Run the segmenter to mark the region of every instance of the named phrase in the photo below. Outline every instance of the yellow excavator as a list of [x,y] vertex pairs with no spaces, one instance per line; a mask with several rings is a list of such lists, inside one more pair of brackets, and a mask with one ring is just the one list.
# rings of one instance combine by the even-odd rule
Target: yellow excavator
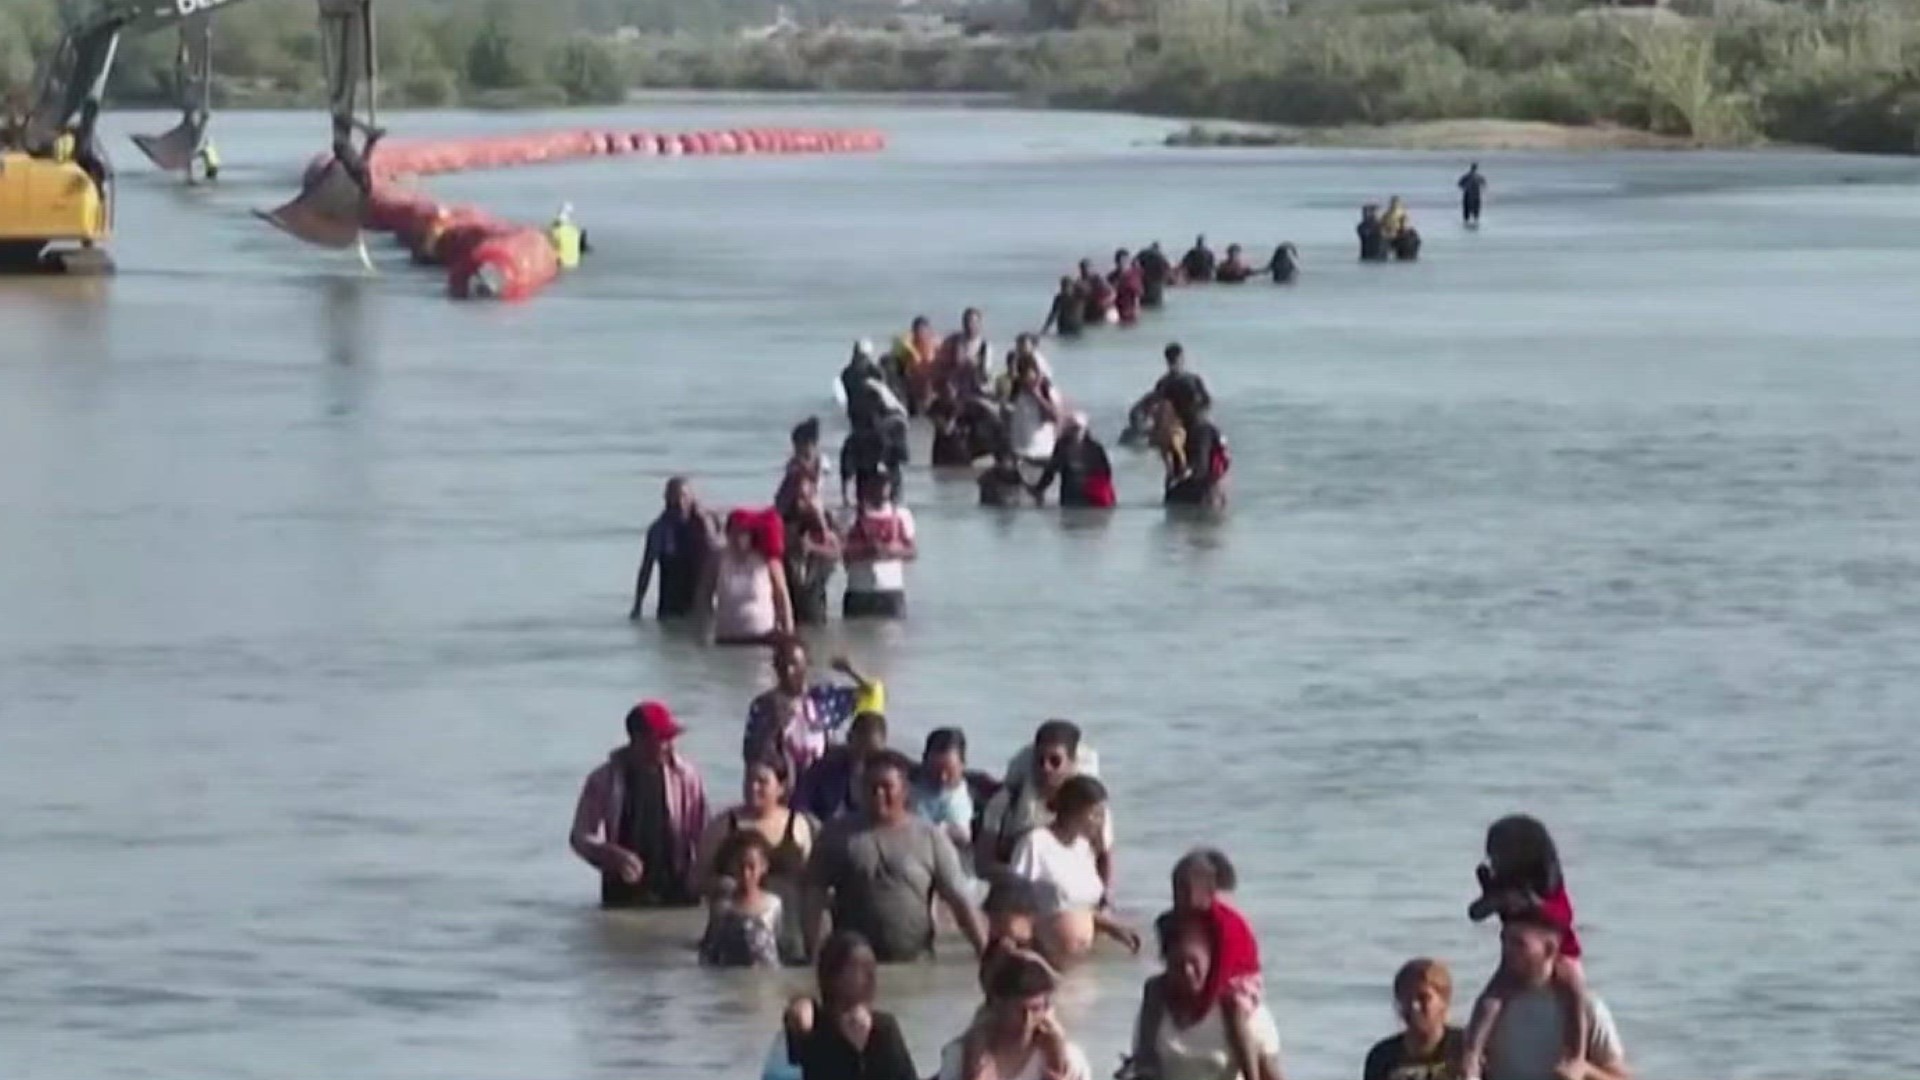
[[[247,0],[101,0],[92,13],[72,24],[40,67],[30,101],[0,119],[0,272],[104,273],[113,268],[106,250],[114,220],[114,170],[97,135],[97,120],[121,35],[181,24],[182,43],[178,59],[184,119],[162,136],[136,136],[135,143],[163,169],[190,169],[196,158],[210,165],[207,135],[210,113],[211,20],[215,11]],[[366,162],[382,132],[377,126],[373,0],[318,0],[321,51],[332,123],[332,157],[323,168],[310,172],[300,194],[281,208],[256,214],[299,239],[331,248],[356,246],[372,180]]]

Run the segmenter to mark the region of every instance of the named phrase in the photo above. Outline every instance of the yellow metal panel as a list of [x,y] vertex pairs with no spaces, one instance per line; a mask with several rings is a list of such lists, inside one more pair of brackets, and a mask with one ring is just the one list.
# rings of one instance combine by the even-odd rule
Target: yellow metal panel
[[90,176],[75,163],[38,159],[17,153],[0,153],[0,240],[37,240],[53,242],[98,242],[106,238],[107,214],[102,192]]

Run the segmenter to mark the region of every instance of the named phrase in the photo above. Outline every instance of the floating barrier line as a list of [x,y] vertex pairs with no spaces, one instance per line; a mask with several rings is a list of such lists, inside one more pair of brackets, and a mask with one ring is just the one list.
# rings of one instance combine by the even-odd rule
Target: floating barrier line
[[[523,299],[533,296],[560,275],[557,255],[543,230],[494,217],[477,207],[448,205],[403,186],[401,179],[483,169],[503,168],[603,157],[650,157],[827,154],[876,152],[885,148],[886,137],[879,131],[772,128],[747,128],[705,132],[671,133],[576,130],[440,140],[389,140],[378,144],[368,164],[375,179],[364,224],[370,230],[390,233],[407,246],[416,262],[447,267],[449,294],[457,298]],[[323,167],[329,159],[321,157],[313,167]]]

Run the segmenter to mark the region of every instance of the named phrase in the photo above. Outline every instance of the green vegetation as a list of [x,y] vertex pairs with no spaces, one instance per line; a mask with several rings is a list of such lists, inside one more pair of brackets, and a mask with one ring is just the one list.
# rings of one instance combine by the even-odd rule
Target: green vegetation
[[[730,31],[771,19],[775,0],[383,0],[380,46],[386,104],[516,106],[614,102],[634,87],[793,90],[1009,91],[1035,103],[1309,126],[1478,118],[1616,125],[1722,146],[1769,140],[1884,152],[1920,152],[1920,0],[1828,0],[1817,8],[1765,0],[1678,0],[1672,9],[1586,8],[1567,0],[1502,0],[1502,6],[1430,0],[1207,0],[1025,0],[1024,17],[1040,32],[919,39],[904,34],[812,32],[748,41]],[[311,0],[259,0],[222,14],[217,37],[220,96],[227,105],[312,104],[318,100]],[[0,11],[0,82],[25,80],[56,28],[55,0],[9,0]],[[127,42],[111,91],[120,103],[164,103],[170,86],[172,41],[163,33]],[[803,25],[817,25],[828,13],[805,2],[789,5]]]

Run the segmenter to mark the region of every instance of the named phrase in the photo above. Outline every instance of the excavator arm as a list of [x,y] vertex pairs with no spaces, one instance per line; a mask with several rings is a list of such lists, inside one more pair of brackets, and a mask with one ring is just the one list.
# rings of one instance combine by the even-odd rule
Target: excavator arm
[[211,116],[213,18],[211,13],[203,11],[188,17],[181,26],[175,64],[175,84],[183,117],[175,127],[160,135],[134,135],[131,140],[155,165],[164,170],[190,173],[192,164],[207,146],[207,134]]
[[[210,107],[211,19],[215,11],[247,0],[109,0],[68,30],[40,70],[35,98],[23,128],[22,142],[29,155],[50,156],[70,137],[78,160],[107,181],[106,158],[97,145],[95,126],[121,35],[184,23],[179,66],[186,117],[180,127],[141,146],[162,165],[184,156],[183,166],[203,144]],[[377,80],[372,0],[317,0],[321,51],[331,123],[331,160],[309,177],[300,196],[285,206],[260,216],[298,237],[333,248],[355,245],[372,181],[366,161],[381,133],[374,123]]]

